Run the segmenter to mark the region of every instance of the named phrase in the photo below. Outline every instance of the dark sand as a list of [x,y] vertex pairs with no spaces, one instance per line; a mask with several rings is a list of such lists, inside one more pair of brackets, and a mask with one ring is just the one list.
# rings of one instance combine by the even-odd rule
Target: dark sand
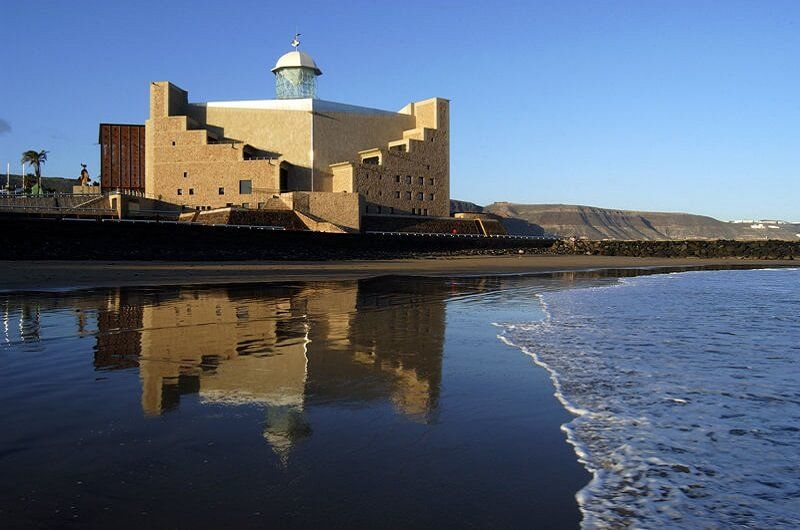
[[0,261],[0,290],[26,290],[95,287],[182,285],[193,284],[228,284],[308,280],[359,279],[388,275],[427,276],[451,276],[517,274],[600,269],[675,267],[760,267],[797,266],[797,261],[769,260],[674,258],[644,258],[570,255],[560,256],[525,255],[505,255],[501,256],[470,256],[439,258],[302,262],[244,261],[212,262],[182,262],[136,261],[114,262],[90,261]]

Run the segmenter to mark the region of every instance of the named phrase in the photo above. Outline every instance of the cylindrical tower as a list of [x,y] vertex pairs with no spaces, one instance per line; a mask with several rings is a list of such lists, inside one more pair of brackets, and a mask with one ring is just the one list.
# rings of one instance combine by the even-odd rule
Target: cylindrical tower
[[296,50],[287,53],[280,57],[271,71],[275,74],[276,90],[276,99],[291,99],[316,98],[316,77],[323,74],[309,54],[297,49],[299,42],[296,37],[292,44]]

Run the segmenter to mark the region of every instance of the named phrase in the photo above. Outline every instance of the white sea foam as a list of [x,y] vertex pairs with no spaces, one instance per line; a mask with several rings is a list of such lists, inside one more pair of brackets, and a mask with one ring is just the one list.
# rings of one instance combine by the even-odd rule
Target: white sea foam
[[576,418],[563,427],[578,456],[595,478],[577,495],[586,528],[800,528],[800,312],[800,269],[685,273],[624,279],[615,285],[540,294],[545,319],[527,324],[505,323],[500,339],[521,349],[550,374],[559,400]]

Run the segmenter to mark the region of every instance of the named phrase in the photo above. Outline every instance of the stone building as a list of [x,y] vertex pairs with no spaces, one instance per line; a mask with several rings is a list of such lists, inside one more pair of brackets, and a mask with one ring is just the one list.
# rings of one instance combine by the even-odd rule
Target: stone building
[[280,57],[274,68],[277,98],[267,100],[190,102],[188,92],[167,81],[150,83],[150,115],[145,125],[144,196],[202,211],[224,207],[270,210],[291,209],[349,230],[358,230],[362,215],[449,217],[449,101],[437,97],[408,104],[396,112],[374,109],[321,100],[316,97],[316,78],[323,73],[309,55],[296,49]]

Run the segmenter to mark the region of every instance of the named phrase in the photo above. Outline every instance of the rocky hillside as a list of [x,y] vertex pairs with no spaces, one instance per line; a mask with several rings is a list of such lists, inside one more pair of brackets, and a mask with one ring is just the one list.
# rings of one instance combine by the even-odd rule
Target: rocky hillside
[[[72,193],[72,186],[78,185],[78,179],[74,179],[61,177],[50,177],[42,176],[42,183],[45,190],[58,193]],[[17,174],[11,174],[9,179],[12,190],[21,187],[22,183],[22,176]],[[5,188],[6,184],[7,176],[3,173],[0,177],[0,187]],[[28,185],[36,179],[32,176],[27,176]]]
[[[615,240],[670,240],[693,239],[738,239],[742,240],[767,239],[800,240],[800,224],[779,224],[766,222],[748,223],[732,223],[722,221],[706,216],[683,213],[675,213],[615,210],[588,206],[570,205],[519,204],[504,202],[497,202],[484,207],[480,211],[496,214],[506,218],[523,220],[548,232],[564,237],[584,238],[594,240],[610,239]],[[471,203],[454,201],[453,208],[466,207],[480,207]]]

